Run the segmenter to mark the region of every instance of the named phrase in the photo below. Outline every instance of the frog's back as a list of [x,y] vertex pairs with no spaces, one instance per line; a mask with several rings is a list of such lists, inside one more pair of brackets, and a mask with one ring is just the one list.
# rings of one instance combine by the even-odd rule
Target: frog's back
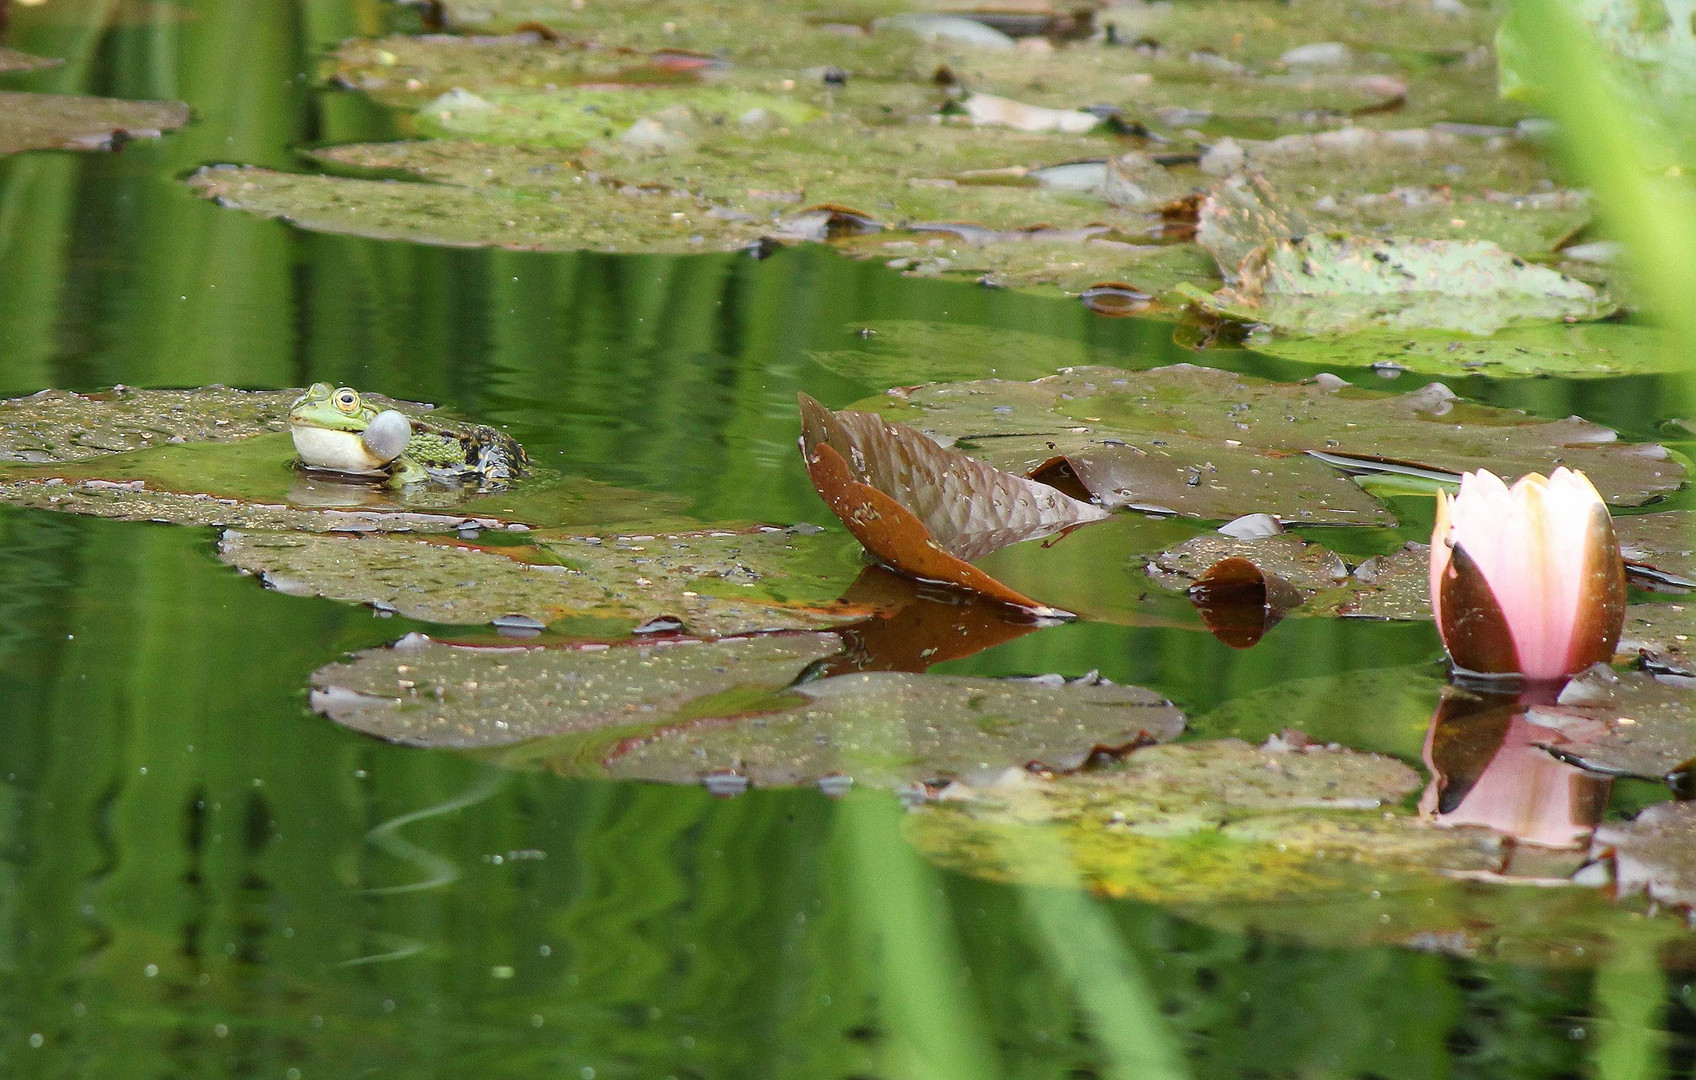
[[413,421],[413,435],[407,446],[407,455],[431,471],[459,475],[473,474],[487,481],[505,481],[524,474],[529,458],[522,446],[504,431],[485,425],[447,424],[415,417]]

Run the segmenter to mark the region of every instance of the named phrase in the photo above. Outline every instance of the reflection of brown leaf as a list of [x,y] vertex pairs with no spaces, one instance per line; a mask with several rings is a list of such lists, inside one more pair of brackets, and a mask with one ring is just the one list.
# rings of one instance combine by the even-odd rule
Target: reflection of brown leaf
[[1301,605],[1306,597],[1296,586],[1245,558],[1231,557],[1215,562],[1187,591],[1206,628],[1218,639],[1232,648],[1246,649],[1251,647],[1290,610]]
[[1106,511],[1047,486],[1001,470],[940,445],[917,431],[866,412],[831,412],[809,396],[801,394],[803,452],[811,459],[814,447],[828,443],[850,465],[853,481],[878,489],[915,516],[941,548],[960,559],[970,561],[1017,542],[1051,535],[1109,516]]
[[986,602],[952,590],[932,590],[880,567],[867,567],[842,596],[843,606],[877,609],[879,615],[838,629],[846,643],[843,652],[824,661],[823,675],[844,674],[857,671],[899,671],[922,673],[935,664],[969,656],[1044,627],[1045,621],[1023,617],[1002,604]]
[[855,480],[845,459],[827,443],[819,442],[805,456],[811,479],[824,501],[870,553],[885,564],[907,576],[954,586],[1046,617],[1070,617],[1070,613],[1039,604],[944,550],[919,519],[883,491]]

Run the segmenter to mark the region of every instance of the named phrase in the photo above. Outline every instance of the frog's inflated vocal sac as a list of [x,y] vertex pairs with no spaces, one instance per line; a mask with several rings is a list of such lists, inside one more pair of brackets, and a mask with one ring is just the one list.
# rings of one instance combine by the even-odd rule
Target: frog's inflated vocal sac
[[386,475],[396,487],[433,480],[451,483],[471,481],[487,487],[499,487],[524,472],[529,459],[522,446],[508,435],[489,426],[442,423],[409,416],[395,409],[382,409],[363,400],[359,392],[349,387],[332,388],[328,383],[317,383],[293,403],[289,416],[293,440],[302,465],[311,469],[358,475]]

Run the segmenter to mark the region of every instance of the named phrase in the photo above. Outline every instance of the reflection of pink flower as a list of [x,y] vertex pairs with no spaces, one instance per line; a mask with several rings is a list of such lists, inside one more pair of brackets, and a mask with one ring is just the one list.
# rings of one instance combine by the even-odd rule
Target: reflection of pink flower
[[1482,826],[1532,844],[1560,848],[1576,847],[1587,839],[1607,804],[1611,782],[1558,760],[1538,744],[1560,741],[1557,732],[1529,722],[1521,710],[1515,709],[1499,746],[1475,776],[1464,775],[1467,754],[1447,755],[1436,744],[1441,738],[1464,738],[1464,727],[1473,718],[1489,724],[1488,717],[1460,718],[1461,732],[1441,723],[1441,708],[1428,736],[1424,757],[1433,770],[1433,779],[1421,798],[1420,811],[1435,815],[1439,825]]
[[1430,590],[1437,626],[1456,666],[1480,673],[1519,673],[1534,681],[1558,680],[1612,656],[1623,625],[1625,598],[1624,572],[1608,511],[1597,491],[1583,474],[1560,467],[1549,478],[1533,473],[1521,478],[1511,487],[1484,469],[1463,476],[1458,497],[1439,492],[1430,556]]

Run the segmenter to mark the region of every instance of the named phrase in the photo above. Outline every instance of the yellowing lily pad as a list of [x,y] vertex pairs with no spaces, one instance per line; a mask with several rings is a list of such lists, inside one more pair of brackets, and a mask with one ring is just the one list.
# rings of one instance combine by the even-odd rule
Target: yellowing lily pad
[[1511,476],[1565,465],[1585,471],[1611,503],[1635,506],[1683,484],[1684,470],[1662,446],[1620,444],[1611,430],[1574,418],[1549,422],[1517,412],[1462,404],[1440,384],[1402,396],[1359,390],[1335,380],[1280,384],[1187,364],[1138,372],[1109,368],[1079,368],[1029,383],[987,380],[899,389],[866,406],[1006,470],[1062,480],[1061,468],[1104,506],[1156,510],[1222,520],[1264,511],[1291,523],[1388,523],[1390,514],[1340,471],[1402,473],[1452,481],[1460,471],[1486,467]]
[[220,558],[240,570],[261,576],[269,587],[288,593],[370,604],[424,621],[475,626],[515,616],[536,628],[571,616],[610,619],[634,625],[669,616],[691,633],[714,636],[770,630],[823,628],[865,617],[866,611],[833,603],[857,569],[829,535],[805,536],[774,529],[761,531],[583,537],[532,535],[530,547],[485,547],[474,542],[312,534],[226,532],[219,547]]
[[35,149],[110,150],[126,139],[153,138],[186,124],[191,116],[187,105],[179,102],[135,101],[77,95],[42,94],[0,91],[0,155]]
[[995,880],[1061,885],[1042,876],[1044,863],[1018,859],[1021,848],[1059,845],[1085,884],[1110,896],[1194,906],[1410,889],[1443,869],[1467,871],[1499,864],[1498,845],[1481,831],[1436,828],[1387,809],[1419,785],[1417,773],[1393,759],[1341,750],[1256,747],[1233,739],[1140,749],[1115,768],[1047,781],[1015,775],[986,788],[944,792],[942,801],[909,818],[908,836],[943,866]]

